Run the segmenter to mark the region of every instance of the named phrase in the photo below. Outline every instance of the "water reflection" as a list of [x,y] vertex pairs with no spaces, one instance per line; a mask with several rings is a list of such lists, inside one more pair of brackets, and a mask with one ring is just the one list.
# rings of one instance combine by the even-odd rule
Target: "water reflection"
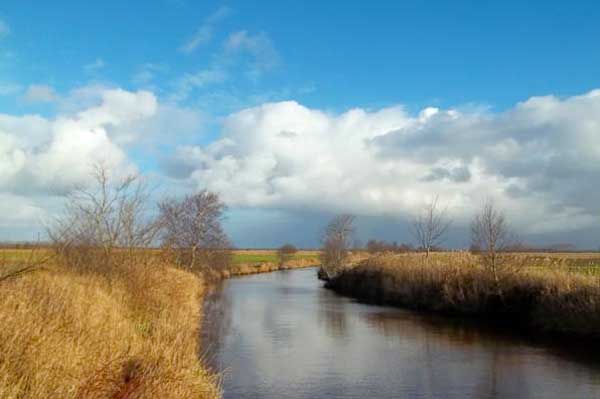
[[203,339],[212,343],[212,366],[224,372],[225,398],[594,398],[600,398],[600,371],[596,358],[583,358],[547,345],[535,345],[521,338],[495,333],[484,328],[442,318],[420,316],[407,311],[359,304],[321,288],[312,269],[258,275],[227,280],[208,302]]

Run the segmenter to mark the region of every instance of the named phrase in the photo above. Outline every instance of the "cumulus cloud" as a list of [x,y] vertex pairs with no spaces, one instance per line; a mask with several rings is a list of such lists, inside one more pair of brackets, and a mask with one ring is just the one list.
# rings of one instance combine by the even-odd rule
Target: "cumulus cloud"
[[184,53],[189,54],[195,51],[199,47],[208,43],[212,40],[215,25],[222,20],[231,14],[231,9],[225,6],[220,6],[215,12],[208,16],[192,36],[181,46],[179,50]]
[[[35,115],[15,116],[0,114],[0,194],[4,196],[28,195],[27,197],[64,194],[75,186],[85,185],[89,178],[94,163],[103,163],[115,173],[130,173],[136,168],[129,160],[125,151],[120,144],[122,132],[119,128],[153,116],[158,108],[155,96],[148,92],[128,92],[117,88],[100,92],[100,103],[73,114],[61,115],[51,119]],[[34,205],[27,209],[37,209]]]
[[53,102],[57,99],[57,95],[52,87],[47,85],[30,85],[24,94],[23,97],[26,102],[33,103],[46,103]]
[[409,217],[419,210],[425,201],[438,194],[448,206],[457,222],[465,225],[484,199],[492,197],[514,217],[514,221],[528,233],[541,233],[585,228],[595,222],[600,211],[600,190],[592,186],[600,172],[600,90],[564,99],[554,97],[534,97],[501,113],[428,108],[413,116],[399,106],[372,111],[357,108],[337,115],[309,108],[292,101],[266,104],[237,112],[224,119],[221,138],[207,146],[185,146],[178,149],[168,169],[175,175],[191,179],[199,186],[219,191],[232,206],[355,212],[360,215],[391,215]]

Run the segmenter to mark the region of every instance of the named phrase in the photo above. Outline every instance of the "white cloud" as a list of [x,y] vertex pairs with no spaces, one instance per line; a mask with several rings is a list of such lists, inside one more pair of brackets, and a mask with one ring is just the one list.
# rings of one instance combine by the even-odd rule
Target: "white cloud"
[[41,196],[65,193],[75,186],[85,184],[88,180],[93,163],[102,162],[115,173],[124,173],[135,169],[121,145],[123,131],[120,127],[151,117],[156,113],[157,105],[155,97],[149,92],[128,92],[117,88],[100,93],[100,103],[74,114],[64,115],[51,119],[33,115],[15,116],[0,114],[0,195],[15,195],[27,193],[36,193]]
[[225,53],[231,56],[240,56],[249,55],[250,59],[248,62],[249,66],[248,75],[253,79],[259,78],[263,73],[272,69],[278,66],[280,62],[280,56],[269,37],[266,33],[262,32],[255,34],[249,34],[246,30],[233,33],[230,35],[225,44]]
[[93,165],[100,162],[110,169],[112,174],[121,175],[135,172],[137,167],[130,154],[152,156],[143,160],[145,166],[155,158],[158,163],[176,143],[195,142],[201,132],[205,117],[199,111],[166,103],[161,104],[153,93],[143,90],[133,92],[94,84],[76,89],[59,98],[57,102],[58,115],[51,118],[35,115],[16,116],[0,113],[0,212],[0,231],[0,235],[7,235],[2,232],[38,226],[43,217],[59,209],[62,197],[74,187],[88,183]]
[[10,28],[6,22],[0,19],[0,39],[10,34],[11,31]]
[[181,46],[179,50],[184,53],[189,54],[195,51],[199,47],[206,44],[212,40],[215,25],[219,22],[227,17],[231,13],[231,9],[225,6],[221,6],[216,11],[206,18],[202,24],[192,36]]
[[140,67],[133,77],[132,82],[137,85],[143,86],[150,85],[154,80],[157,74],[163,73],[167,70],[166,66],[158,64],[150,63],[146,63]]
[[211,68],[192,73],[187,73],[177,80],[175,86],[175,90],[171,97],[173,101],[182,101],[188,98],[191,92],[198,89],[202,89],[210,85],[221,83],[228,79],[228,73],[223,69],[215,68]]
[[54,90],[51,86],[45,85],[30,85],[26,91],[23,96],[24,100],[30,103],[36,103],[53,102],[57,100],[57,96]]
[[155,111],[151,116],[138,119],[126,124],[121,124],[117,127],[109,128],[109,135],[114,138],[115,142],[128,147],[133,146],[152,150],[161,149],[161,156],[165,156],[164,150],[175,147],[176,143],[183,143],[191,141],[198,138],[202,133],[206,117],[199,111],[195,109],[178,106],[168,103],[158,104]]
[[243,110],[226,118],[223,124],[222,138],[206,147],[192,146],[180,147],[171,164],[171,170],[187,176],[199,186],[220,192],[228,203],[234,206],[355,212],[360,215],[392,215],[405,218],[415,213],[428,198],[438,194],[449,207],[458,224],[465,224],[486,197],[492,197],[514,217],[515,223],[530,233],[573,230],[589,226],[595,222],[600,211],[600,190],[592,184],[600,174],[600,91],[593,91],[584,95],[561,99],[554,97],[537,97],[518,104],[506,112],[494,113],[427,108],[417,115],[408,114],[401,106],[373,111],[354,109],[337,115],[307,108],[294,102],[271,103]]
[[106,67],[106,64],[104,60],[98,57],[95,61],[85,65],[84,68],[84,72],[88,74],[91,74],[96,72]]

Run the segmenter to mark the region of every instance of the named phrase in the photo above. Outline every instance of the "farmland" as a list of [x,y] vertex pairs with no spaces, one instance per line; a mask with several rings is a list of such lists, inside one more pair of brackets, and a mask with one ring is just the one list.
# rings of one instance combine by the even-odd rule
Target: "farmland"
[[[279,262],[276,250],[266,249],[257,250],[249,249],[233,250],[232,262],[234,265],[268,263],[275,263]],[[24,249],[6,248],[0,249],[0,264],[5,263],[18,262],[25,261],[29,259],[42,259],[51,255],[51,250],[42,247],[40,248]],[[314,261],[318,260],[318,251],[314,250],[300,250],[292,256],[291,260],[297,261],[300,260]],[[157,250],[147,250],[153,252]]]

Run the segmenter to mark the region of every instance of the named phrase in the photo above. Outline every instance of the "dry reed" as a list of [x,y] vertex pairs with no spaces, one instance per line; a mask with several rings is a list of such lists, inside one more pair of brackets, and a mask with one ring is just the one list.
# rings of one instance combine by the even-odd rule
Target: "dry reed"
[[423,254],[385,255],[375,256],[361,262],[355,267],[342,271],[339,276],[328,282],[328,286],[341,293],[368,301],[450,314],[487,317],[510,322],[520,327],[526,327],[545,332],[591,336],[596,338],[600,337],[600,278],[596,275],[584,274],[575,270],[567,262],[548,258],[544,264],[543,258],[512,254],[506,255],[497,282],[492,273],[483,266],[479,257],[465,252],[454,253],[432,254],[427,261]]
[[114,274],[82,273],[56,265],[0,283],[0,398],[219,398],[220,394],[216,377],[204,369],[199,360],[198,335],[202,281],[195,275],[158,264],[148,267],[131,265]]

